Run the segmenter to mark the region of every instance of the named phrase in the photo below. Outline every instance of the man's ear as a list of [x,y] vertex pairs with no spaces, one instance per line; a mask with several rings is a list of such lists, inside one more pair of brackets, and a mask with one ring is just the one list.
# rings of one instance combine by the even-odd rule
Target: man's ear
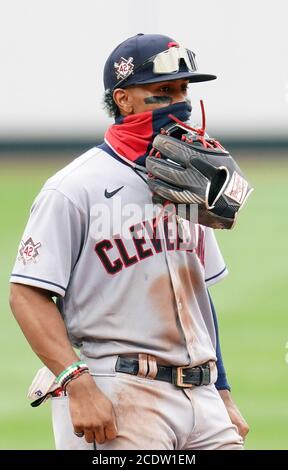
[[129,90],[125,89],[118,88],[114,90],[113,94],[113,98],[120,111],[120,114],[126,116],[133,113],[133,107],[131,97]]

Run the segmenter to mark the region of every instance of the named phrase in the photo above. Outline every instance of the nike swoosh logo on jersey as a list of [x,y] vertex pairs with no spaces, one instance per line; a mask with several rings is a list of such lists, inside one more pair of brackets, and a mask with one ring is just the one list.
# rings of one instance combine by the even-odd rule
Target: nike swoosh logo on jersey
[[107,189],[105,189],[105,193],[104,193],[106,198],[110,198],[112,197],[124,187],[125,186],[122,186],[113,191],[109,192],[108,193]]

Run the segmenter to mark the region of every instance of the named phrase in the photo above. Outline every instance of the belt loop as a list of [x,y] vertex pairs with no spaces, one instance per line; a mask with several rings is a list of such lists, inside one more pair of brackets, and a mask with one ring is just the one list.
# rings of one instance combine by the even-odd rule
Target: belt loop
[[148,358],[147,354],[143,354],[142,353],[138,354],[139,369],[137,375],[137,376],[142,377],[146,377],[146,376],[148,372],[148,363],[147,358]]
[[148,355],[149,372],[147,376],[145,377],[151,379],[155,379],[156,376],[158,371],[157,363],[155,357]]

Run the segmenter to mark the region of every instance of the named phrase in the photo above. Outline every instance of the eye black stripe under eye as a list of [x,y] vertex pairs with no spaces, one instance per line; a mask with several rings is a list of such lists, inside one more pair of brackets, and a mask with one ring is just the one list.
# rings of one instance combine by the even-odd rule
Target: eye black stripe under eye
[[144,100],[145,104],[149,104],[168,103],[172,103],[172,98],[168,96],[152,96],[144,98]]

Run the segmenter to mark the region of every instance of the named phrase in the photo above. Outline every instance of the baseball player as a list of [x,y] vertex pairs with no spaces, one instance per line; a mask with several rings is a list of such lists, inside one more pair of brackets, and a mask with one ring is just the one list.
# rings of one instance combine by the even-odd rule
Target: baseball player
[[196,222],[192,224],[152,204],[152,195],[146,181],[145,162],[155,136],[171,119],[171,114],[182,121],[189,121],[191,109],[187,96],[188,84],[215,79],[214,75],[197,72],[194,53],[167,36],[139,34],[118,45],[107,59],[104,71],[105,100],[106,108],[115,118],[115,124],[107,129],[104,143],[89,150],[48,180],[35,200],[24,232],[11,278],[11,308],[33,350],[56,377],[57,393],[52,393],[52,415],[56,449],[241,449],[248,427],[231,397],[220,352],[216,316],[207,288],[224,277],[227,271],[212,229]]

